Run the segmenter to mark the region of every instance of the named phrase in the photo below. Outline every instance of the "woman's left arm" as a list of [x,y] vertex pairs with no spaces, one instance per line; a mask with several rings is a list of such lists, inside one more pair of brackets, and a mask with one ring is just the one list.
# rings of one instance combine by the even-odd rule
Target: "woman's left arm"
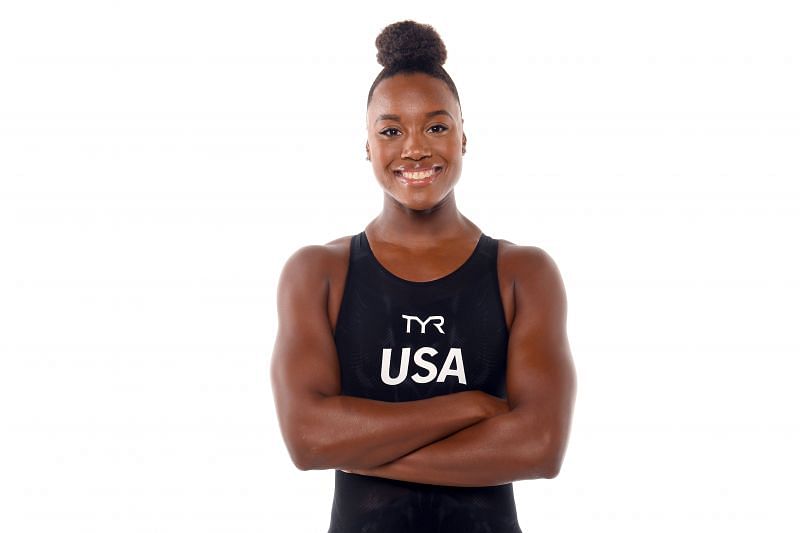
[[509,412],[486,419],[388,463],[373,468],[351,471],[354,473],[422,483],[457,486],[486,486],[503,484],[523,479],[552,478],[559,473],[568,441],[576,388],[576,376],[566,332],[566,298],[564,285],[556,264],[548,254],[538,247],[516,246],[508,260],[514,283],[515,314],[509,332],[507,370],[507,397]]

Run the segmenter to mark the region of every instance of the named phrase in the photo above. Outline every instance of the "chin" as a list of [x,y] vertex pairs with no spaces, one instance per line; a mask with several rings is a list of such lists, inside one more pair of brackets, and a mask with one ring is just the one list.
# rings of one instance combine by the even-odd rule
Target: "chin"
[[417,200],[412,197],[410,198],[406,196],[397,196],[391,195],[395,202],[399,204],[404,208],[417,213],[424,213],[432,211],[440,207],[446,200],[449,194],[442,196],[438,196],[434,198],[422,199]]

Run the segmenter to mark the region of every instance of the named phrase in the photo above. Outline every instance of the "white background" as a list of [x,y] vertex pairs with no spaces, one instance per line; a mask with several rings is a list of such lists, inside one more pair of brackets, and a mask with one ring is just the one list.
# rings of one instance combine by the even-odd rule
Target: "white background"
[[0,13],[0,530],[18,532],[326,532],[333,489],[333,471],[295,470],[278,430],[268,371],[276,330],[276,285],[283,263],[296,248],[359,232],[381,210],[382,196],[364,152],[366,96],[377,73],[374,39],[385,25],[408,18],[435,26],[449,49],[445,67],[458,85],[469,142],[456,194],[459,209],[491,236],[543,248],[556,260],[567,288],[569,337],[578,374],[578,392],[568,453],[558,478],[515,482],[519,519],[524,531],[797,531],[798,422],[798,225],[800,121],[800,42],[790,1],[561,2],[480,4],[408,2],[394,9],[382,2],[273,5],[266,2],[159,2],[3,2]]

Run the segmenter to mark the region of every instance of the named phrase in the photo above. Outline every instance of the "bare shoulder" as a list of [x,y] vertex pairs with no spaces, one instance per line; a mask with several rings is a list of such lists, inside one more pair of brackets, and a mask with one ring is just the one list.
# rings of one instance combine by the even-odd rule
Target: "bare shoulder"
[[323,244],[311,244],[302,246],[293,252],[285,262],[281,277],[281,281],[288,280],[323,281],[327,284],[332,278],[336,278],[343,266],[346,270],[349,253],[349,243],[352,236],[343,236]]
[[350,244],[352,236],[343,236],[323,244],[314,244],[302,246],[289,256],[283,268],[278,285],[278,295],[279,316],[289,314],[282,311],[288,307],[283,302],[293,299],[299,307],[299,315],[308,316],[310,306],[322,305],[327,319],[326,323],[332,333],[335,329],[339,307],[342,299],[349,261]]
[[498,263],[504,272],[511,280],[516,281],[522,279],[531,279],[531,277],[551,277],[560,275],[555,261],[550,254],[540,247],[531,245],[519,245],[504,239],[496,239],[499,241],[498,248]]
[[558,267],[552,256],[539,246],[519,245],[504,239],[498,239],[498,275],[500,284],[511,304],[508,308],[513,321],[523,311],[526,315],[532,313],[536,315],[549,314],[563,317],[566,309],[566,296],[563,281]]

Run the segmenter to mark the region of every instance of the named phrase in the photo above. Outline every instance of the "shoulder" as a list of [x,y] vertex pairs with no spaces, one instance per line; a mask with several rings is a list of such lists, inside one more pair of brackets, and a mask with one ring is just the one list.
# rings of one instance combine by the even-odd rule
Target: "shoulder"
[[538,246],[526,245],[519,245],[504,239],[498,239],[498,263],[503,265],[503,270],[514,280],[540,276],[552,276],[558,274],[558,268],[555,261],[550,254]]
[[335,276],[342,266],[347,267],[350,248],[351,235],[337,238],[324,244],[315,244],[303,245],[292,252],[286,260],[281,273],[281,283],[296,280],[304,282],[323,281],[327,284],[332,276]]
[[498,239],[498,270],[511,286],[516,311],[520,311],[525,307],[529,312],[536,308],[541,312],[561,314],[564,310],[566,303],[565,291],[562,277],[555,260],[550,254],[540,247],[528,245],[518,245],[505,239]]

